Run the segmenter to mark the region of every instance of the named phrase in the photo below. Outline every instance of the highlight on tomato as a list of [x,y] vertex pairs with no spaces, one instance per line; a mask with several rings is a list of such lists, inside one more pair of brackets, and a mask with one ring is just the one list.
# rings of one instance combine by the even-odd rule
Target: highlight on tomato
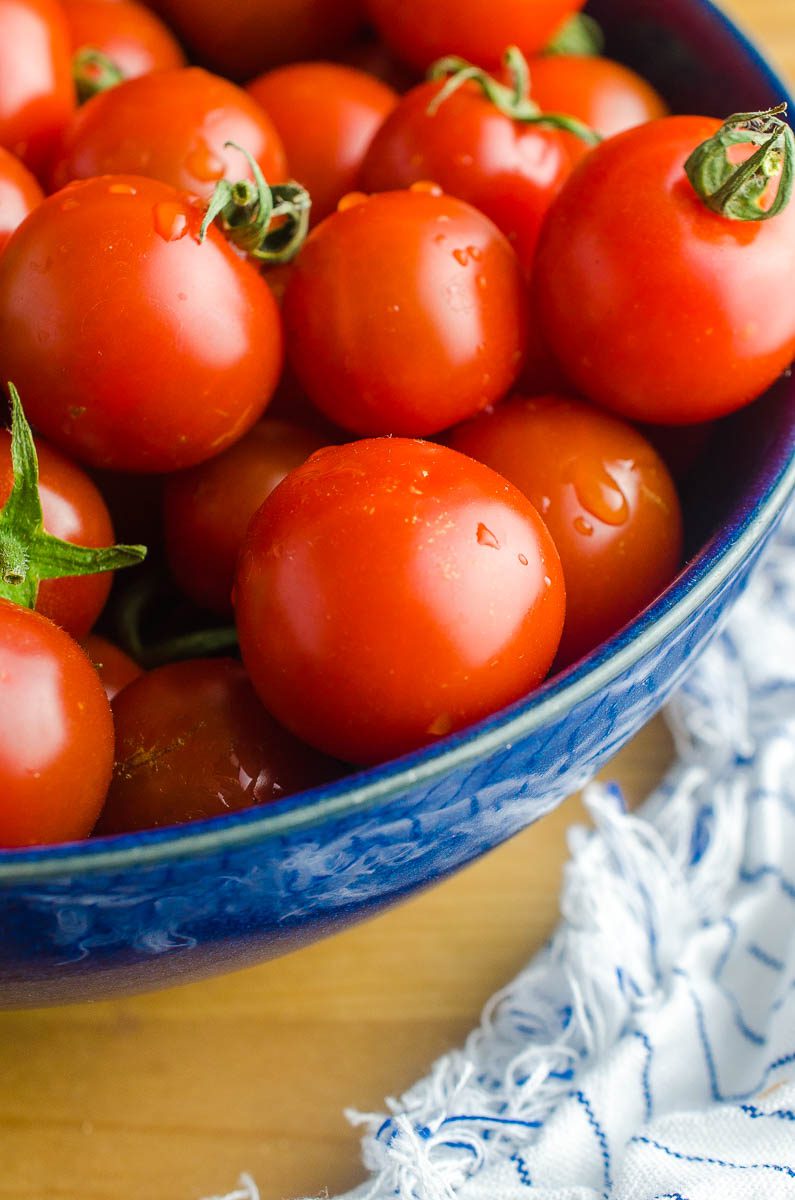
[[44,194],[36,179],[23,163],[8,151],[0,147],[0,256],[1,256],[13,232],[29,213],[43,201]]

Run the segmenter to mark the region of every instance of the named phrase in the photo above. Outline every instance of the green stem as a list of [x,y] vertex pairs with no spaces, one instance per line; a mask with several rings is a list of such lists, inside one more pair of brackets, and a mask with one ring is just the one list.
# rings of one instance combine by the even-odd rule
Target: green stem
[[236,649],[239,643],[235,626],[209,628],[150,642],[144,640],[142,629],[148,611],[155,607],[162,594],[161,580],[153,572],[139,576],[119,600],[116,611],[116,632],[119,644],[147,670],[172,662],[193,658],[210,656]]
[[[759,112],[736,114],[727,119],[715,135],[696,148],[685,164],[685,171],[696,193],[711,210],[729,219],[745,221],[764,221],[772,219],[786,208],[792,196],[795,179],[795,135],[786,121],[787,105],[782,104],[772,109]],[[738,145],[756,146],[754,153],[741,163],[730,162],[730,152]],[[766,204],[772,180],[778,178],[777,192],[771,204]]]
[[83,47],[74,54],[72,69],[78,101],[81,105],[101,92],[116,86],[124,81],[124,75],[112,59],[94,47]]
[[583,57],[598,56],[603,53],[605,46],[605,39],[602,29],[595,19],[584,13],[577,13],[566,22],[546,47],[545,54],[550,55],[583,56]]

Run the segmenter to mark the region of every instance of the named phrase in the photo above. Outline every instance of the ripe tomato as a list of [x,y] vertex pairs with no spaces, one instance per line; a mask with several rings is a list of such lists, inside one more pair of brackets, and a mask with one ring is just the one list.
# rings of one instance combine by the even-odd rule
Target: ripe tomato
[[0,254],[1,256],[12,233],[30,212],[45,198],[36,180],[20,160],[0,146]]
[[61,133],[75,107],[75,96],[71,70],[72,64],[68,30],[64,14],[56,0],[0,0],[0,144],[19,158],[39,177],[44,176]]
[[235,595],[236,617],[243,657],[257,691],[270,711],[297,735],[326,752],[353,763],[375,763],[416,748],[463,727],[522,697],[544,679],[557,649],[564,617],[564,586],[558,556],[546,528],[527,499],[493,471],[444,447],[412,440],[384,438],[325,448],[291,473],[263,504],[249,527],[238,564]]
[[291,364],[312,402],[336,424],[360,434],[391,433],[420,436],[435,433],[471,415],[505,395],[521,369],[528,324],[524,281],[519,263],[505,238],[484,215],[435,188],[354,197],[312,232],[294,265],[283,306]]
[[281,140],[267,114],[240,88],[199,68],[186,68],[152,73],[133,79],[94,96],[77,112],[64,133],[63,143],[53,168],[53,184],[57,189],[71,180],[109,174],[134,174],[151,177],[208,200],[220,178],[252,179],[252,172],[242,152],[224,146],[229,140],[246,149],[258,163],[270,184],[287,178],[287,165]]
[[572,384],[588,398],[623,415],[658,424],[684,424],[710,420],[744,406],[771,385],[795,357],[795,308],[791,281],[795,276],[795,202],[766,222],[730,219],[711,210],[696,193],[684,173],[684,163],[694,149],[718,131],[719,121],[700,117],[673,117],[631,130],[605,142],[583,161],[553,205],[542,233],[536,265],[536,300],[543,331]]
[[112,700],[124,687],[143,674],[142,670],[134,660],[117,646],[100,635],[92,634],[83,641],[83,647],[99,676],[108,700]]
[[530,272],[543,218],[574,165],[561,131],[542,125],[525,124],[501,112],[474,82],[466,83],[435,108],[432,104],[446,83],[440,80],[421,84],[406,94],[378,131],[365,158],[359,181],[364,191],[375,192],[404,188],[419,180],[434,180],[449,194],[462,198],[486,214],[510,240],[526,272]]
[[161,20],[149,9],[131,0],[117,0],[113,3],[103,0],[61,0],[66,14],[73,52],[89,48],[101,52],[119,69],[124,78],[132,78],[158,70],[184,67],[185,57],[178,42]]
[[86,838],[93,828],[110,782],[113,759],[113,725],[108,701],[92,664],[71,637],[43,616],[0,599],[0,833],[0,847],[11,848]]
[[294,63],[263,75],[248,85],[249,94],[267,111],[283,141],[293,177],[309,191],[312,198],[312,221],[316,223],[334,211],[339,200],[354,187],[362,161],[373,136],[397,102],[397,95],[391,88],[361,71],[337,63]]
[[307,747],[278,725],[262,707],[241,664],[228,659],[199,659],[165,666],[146,673],[123,690],[114,701],[113,709],[116,728],[116,764],[107,800],[96,831],[100,835],[139,830],[200,820],[259,805],[337,778],[343,768]]
[[408,64],[423,71],[434,61],[445,55],[457,55],[485,67],[497,67],[507,46],[516,45],[527,57],[543,49],[565,20],[583,6],[583,0],[410,0],[365,0],[368,14],[390,49]]
[[117,470],[160,472],[192,465],[231,446],[259,418],[276,384],[282,364],[282,335],[278,308],[262,277],[211,227],[204,243],[197,240],[203,209],[196,200],[160,182],[131,176],[99,178],[77,183],[47,199],[15,233],[0,261],[0,376],[16,381],[32,423],[46,436],[84,462]]
[[580,402],[556,394],[530,398],[516,396],[453,431],[448,444],[496,470],[523,492],[543,517],[559,553],[566,583],[566,620],[557,662],[562,667],[580,658],[631,620],[671,582],[680,564],[682,551],[682,517],[675,486],[664,464],[645,438],[627,423]]
[[572,114],[607,139],[635,126],[666,116],[669,110],[662,97],[643,77],[622,64],[600,56],[551,54],[534,59],[530,64],[532,97],[544,112]]
[[249,521],[265,499],[290,470],[298,466],[325,443],[325,439],[311,431],[284,421],[266,420],[256,425],[246,436],[223,454],[189,470],[170,477],[166,482],[164,497],[164,516],[167,555],[172,572],[183,591],[199,605],[221,613],[231,613],[235,564]]

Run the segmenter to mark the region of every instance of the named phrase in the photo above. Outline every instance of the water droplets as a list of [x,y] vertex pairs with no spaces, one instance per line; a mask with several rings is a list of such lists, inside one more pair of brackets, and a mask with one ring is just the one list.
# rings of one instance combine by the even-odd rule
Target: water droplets
[[518,560],[520,564],[524,566],[528,566],[529,562],[528,558],[525,554],[521,553],[518,556]]
[[594,529],[593,525],[583,517],[578,515],[573,522],[575,530],[582,535],[589,537],[593,535]]
[[113,195],[127,195],[134,196],[137,194],[137,190],[133,185],[123,182],[116,182],[108,186],[108,194]]
[[179,240],[188,232],[189,224],[188,215],[180,202],[169,200],[164,200],[157,203],[153,209],[153,217],[155,230],[162,239],[168,242]]
[[572,483],[579,502],[586,513],[602,523],[612,526],[622,526],[630,517],[630,507],[626,497],[620,486],[603,465],[595,469],[592,462],[583,465],[576,464],[572,479]]
[[486,526],[482,522],[477,525],[476,538],[479,545],[497,549],[501,547],[498,539],[494,533]]
[[188,172],[196,179],[204,183],[214,182],[222,178],[225,171],[225,163],[204,139],[200,139],[189,152],[185,159],[185,166]]
[[369,196],[365,193],[356,191],[347,194],[340,199],[337,206],[337,211],[341,213],[360,206],[369,200]]

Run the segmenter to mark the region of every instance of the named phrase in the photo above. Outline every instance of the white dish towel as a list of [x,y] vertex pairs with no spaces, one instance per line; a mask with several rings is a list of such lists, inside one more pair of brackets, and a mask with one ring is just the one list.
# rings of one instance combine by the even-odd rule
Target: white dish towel
[[[490,1005],[464,1047],[437,1062],[429,1076],[388,1107],[388,1115],[348,1114],[366,1129],[362,1155],[373,1178],[347,1200],[795,1200],[795,523],[791,522],[758,572],[722,636],[709,649],[667,711],[678,747],[679,762],[639,815],[627,814],[617,789],[592,787],[587,798],[597,831],[573,830],[562,900],[562,923],[548,947]],[[245,1175],[235,1198],[257,1197],[256,1184]]]

